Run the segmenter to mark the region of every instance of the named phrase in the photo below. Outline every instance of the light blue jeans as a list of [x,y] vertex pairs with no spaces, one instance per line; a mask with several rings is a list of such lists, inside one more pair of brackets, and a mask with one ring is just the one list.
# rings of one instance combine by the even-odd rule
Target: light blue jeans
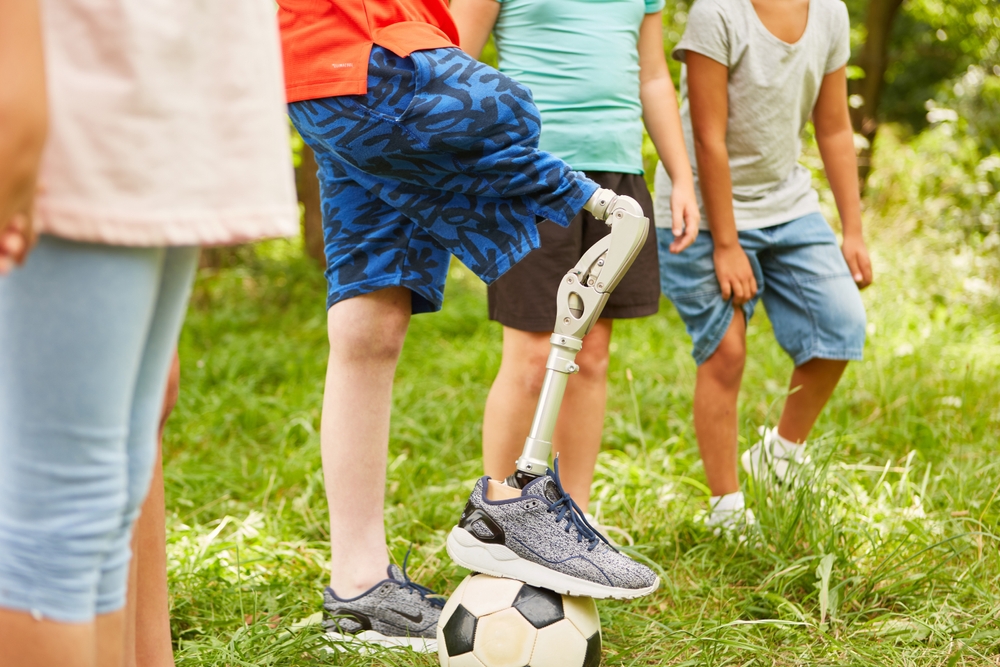
[[[742,306],[746,322],[750,321],[758,300],[763,301],[777,341],[798,367],[814,358],[841,360],[861,360],[866,334],[866,314],[860,294],[841,251],[836,237],[821,214],[813,213],[780,225],[738,232],[739,243],[746,253],[758,285],[758,293]],[[714,354],[730,325],[735,311],[731,301],[723,300],[713,261],[714,245],[711,233],[703,230],[691,246],[676,255],[668,251],[673,239],[671,229],[658,229],[661,289],[676,308],[693,340],[692,355],[699,366]]]
[[185,312],[198,256],[197,248],[136,248],[77,243],[44,236],[23,268],[0,280],[0,606],[65,622],[84,622],[124,607],[132,526],[147,492],[155,459],[156,435],[170,362]]

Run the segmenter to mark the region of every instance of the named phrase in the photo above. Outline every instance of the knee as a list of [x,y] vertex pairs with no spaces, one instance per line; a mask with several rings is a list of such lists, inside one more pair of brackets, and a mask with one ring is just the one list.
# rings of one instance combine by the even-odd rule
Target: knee
[[703,372],[708,372],[719,382],[726,385],[738,385],[741,380],[746,358],[746,343],[742,337],[732,336],[725,336],[716,350],[702,366]]
[[407,330],[410,316],[406,309],[384,308],[362,313],[356,313],[349,310],[342,313],[331,313],[328,319],[328,332],[332,358],[351,362],[380,363],[384,362],[395,363],[401,353]]
[[607,345],[592,345],[588,347],[586,339],[583,348],[577,358],[577,362],[580,368],[579,377],[587,381],[604,381],[606,378],[610,360],[610,353]]
[[336,327],[331,327],[329,333],[330,337],[331,355],[358,361],[385,362],[395,362],[401,353],[406,333],[406,322],[394,317],[381,318],[379,326],[369,322],[352,326],[348,323],[342,323]]
[[506,348],[503,354],[500,373],[507,387],[512,387],[523,397],[533,400],[537,398],[540,393],[546,371],[545,367],[548,354],[548,345],[524,345],[516,349]]
[[518,363],[519,368],[518,373],[520,377],[519,383],[524,394],[536,399],[540,394],[546,372],[546,363],[548,356],[548,346],[543,348],[531,349],[525,353]]

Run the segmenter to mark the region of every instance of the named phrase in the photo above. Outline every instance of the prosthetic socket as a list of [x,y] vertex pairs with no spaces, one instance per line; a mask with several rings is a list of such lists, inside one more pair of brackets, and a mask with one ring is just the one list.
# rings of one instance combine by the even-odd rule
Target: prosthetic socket
[[582,347],[582,339],[596,324],[611,293],[622,279],[640,252],[648,234],[648,220],[635,200],[626,196],[619,196],[609,189],[599,189],[583,207],[599,220],[606,221],[612,231],[590,248],[562,280],[557,297],[557,316],[543,384],[531,427],[520,458],[516,461],[517,471],[506,480],[508,485],[519,488],[547,472],[553,434],[569,376],[580,369],[574,360]]

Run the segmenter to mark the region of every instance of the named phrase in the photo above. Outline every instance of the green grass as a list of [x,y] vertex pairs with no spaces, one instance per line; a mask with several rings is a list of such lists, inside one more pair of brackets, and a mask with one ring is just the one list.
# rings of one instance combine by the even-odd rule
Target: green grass
[[[865,294],[871,331],[864,361],[852,365],[816,428],[816,489],[812,492],[750,489],[761,537],[747,542],[715,537],[697,521],[707,494],[690,419],[694,370],[684,329],[669,303],[658,316],[616,324],[604,445],[593,494],[603,521],[628,528],[637,542],[631,552],[657,568],[664,580],[659,592],[635,602],[601,602],[606,665],[1000,665],[1000,296],[982,257],[938,247],[930,236],[914,237],[887,223],[874,245],[877,284]],[[200,274],[181,346],[183,391],[165,445],[173,629],[179,665],[436,665],[436,658],[404,653],[326,655],[316,621],[326,574],[326,509],[320,467],[318,424],[327,349],[322,274],[289,242],[271,242],[246,251],[242,266]],[[420,582],[447,593],[466,575],[447,558],[443,544],[479,471],[480,426],[485,396],[499,363],[500,328],[485,319],[485,289],[463,269],[453,268],[443,313],[414,319],[396,380],[387,505],[390,550],[398,563],[412,542],[411,574]],[[742,447],[752,443],[757,425],[773,421],[791,369],[762,312],[749,327],[749,358],[740,408]]]

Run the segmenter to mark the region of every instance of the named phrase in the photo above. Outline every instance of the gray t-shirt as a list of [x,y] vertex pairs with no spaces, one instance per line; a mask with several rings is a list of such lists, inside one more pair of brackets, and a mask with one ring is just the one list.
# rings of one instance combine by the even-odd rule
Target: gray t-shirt
[[[686,51],[694,51],[729,67],[728,89],[729,115],[726,140],[732,179],[734,212],[738,230],[763,228],[787,222],[819,210],[818,195],[812,187],[810,172],[798,162],[801,151],[801,134],[813,110],[824,76],[844,66],[850,57],[849,20],[846,5],[840,0],[810,0],[806,29],[799,40],[792,45],[778,39],[762,24],[750,0],[696,0],[691,10],[684,35],[672,55],[684,63]],[[656,170],[656,224],[663,227],[671,226],[670,202],[671,182],[661,163]],[[681,80],[681,116],[688,153],[695,164],[695,153],[687,90],[687,67],[683,66]],[[702,229],[708,229],[695,168],[696,192],[702,212]]]

